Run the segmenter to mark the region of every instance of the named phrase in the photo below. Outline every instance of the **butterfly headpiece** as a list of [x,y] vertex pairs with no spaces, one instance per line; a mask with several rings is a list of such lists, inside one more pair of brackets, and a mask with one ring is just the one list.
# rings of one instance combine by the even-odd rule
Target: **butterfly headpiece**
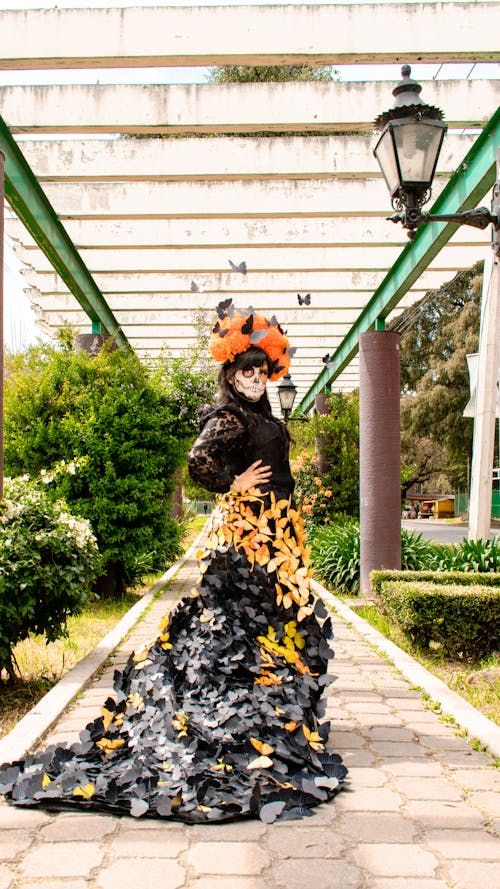
[[258,348],[265,352],[270,361],[270,381],[276,381],[288,371],[294,350],[274,315],[269,319],[255,312],[252,306],[245,309],[239,309],[234,306],[231,299],[226,299],[217,306],[218,319],[212,329],[209,346],[212,357],[221,364],[234,361],[237,356],[252,347]]

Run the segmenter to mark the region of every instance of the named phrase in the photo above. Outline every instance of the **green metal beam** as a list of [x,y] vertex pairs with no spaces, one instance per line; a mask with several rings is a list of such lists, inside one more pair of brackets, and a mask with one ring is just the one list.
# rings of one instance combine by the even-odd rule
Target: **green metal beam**
[[5,197],[49,261],[91,320],[93,329],[98,325],[113,337],[120,348],[130,348],[128,341],[120,328],[119,324],[58,217],[5,123],[0,116],[0,150],[5,154]]
[[[358,352],[360,334],[377,325],[379,330],[381,324],[458,228],[458,223],[431,222],[421,225],[417,231],[415,239],[405,247],[342,342],[337,349],[327,367],[323,369],[300,403],[298,410],[305,412],[313,406],[315,395],[321,392],[335,380]],[[500,143],[500,107],[495,113],[443,190],[431,209],[431,213],[447,214],[475,208],[494,184],[496,176],[496,156]]]

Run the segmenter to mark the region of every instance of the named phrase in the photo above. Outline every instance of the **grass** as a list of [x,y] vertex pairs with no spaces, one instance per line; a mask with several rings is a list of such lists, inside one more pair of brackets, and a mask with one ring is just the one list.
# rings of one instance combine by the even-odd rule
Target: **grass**
[[485,716],[500,726],[500,656],[491,656],[476,664],[446,659],[439,650],[424,651],[416,645],[394,624],[387,620],[375,605],[365,605],[355,611],[376,629],[410,655],[432,673],[439,678],[451,689],[459,694]]
[[[20,675],[13,681],[0,683],[0,738],[6,735],[29,710],[74,666],[87,655],[127,612],[154,584],[158,578],[154,576],[146,579],[143,585],[127,593],[120,599],[105,599],[88,602],[81,614],[69,618],[67,624],[68,636],[47,644],[44,635],[31,636],[19,643],[13,650]],[[207,517],[203,515],[195,518],[189,525],[183,541],[183,547],[186,551],[202,529]]]

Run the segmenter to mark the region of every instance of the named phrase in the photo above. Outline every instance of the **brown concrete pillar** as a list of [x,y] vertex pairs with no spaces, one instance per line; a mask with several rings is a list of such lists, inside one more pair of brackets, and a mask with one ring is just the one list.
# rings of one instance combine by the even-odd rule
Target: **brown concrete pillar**
[[4,462],[4,295],[3,280],[4,258],[4,170],[5,158],[4,154],[0,151],[0,500],[3,496]]
[[[315,450],[318,457],[318,472],[320,476],[327,474],[330,468],[330,464],[327,455],[322,450],[325,443],[325,436],[316,436],[315,443]],[[328,393],[321,393],[315,396],[315,409],[318,414],[327,415],[329,412],[327,404]]]
[[359,342],[360,380],[360,483],[361,595],[371,595],[369,575],[373,569],[399,569],[401,565],[401,511],[400,464],[400,335],[386,330],[361,334]]

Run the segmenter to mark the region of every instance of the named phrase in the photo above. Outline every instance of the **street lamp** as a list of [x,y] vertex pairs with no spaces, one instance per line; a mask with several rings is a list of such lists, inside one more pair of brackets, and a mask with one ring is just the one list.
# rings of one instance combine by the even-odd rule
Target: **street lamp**
[[283,418],[285,424],[288,422],[293,406],[295,399],[297,390],[295,385],[293,382],[289,373],[288,373],[283,376],[282,380],[278,386],[277,391]]
[[498,227],[499,215],[492,215],[486,207],[454,214],[441,215],[422,213],[421,207],[430,200],[432,184],[440,151],[447,127],[443,120],[443,112],[437,107],[428,105],[420,99],[421,86],[410,78],[411,70],[409,64],[401,68],[402,78],[393,91],[396,100],[393,108],[379,115],[375,122],[376,128],[382,131],[373,152],[380,167],[390,193],[393,207],[398,212],[393,216],[387,218],[394,222],[401,222],[408,231],[409,240],[414,240],[417,227],[424,222],[436,221],[454,222],[484,229],[492,222]]

